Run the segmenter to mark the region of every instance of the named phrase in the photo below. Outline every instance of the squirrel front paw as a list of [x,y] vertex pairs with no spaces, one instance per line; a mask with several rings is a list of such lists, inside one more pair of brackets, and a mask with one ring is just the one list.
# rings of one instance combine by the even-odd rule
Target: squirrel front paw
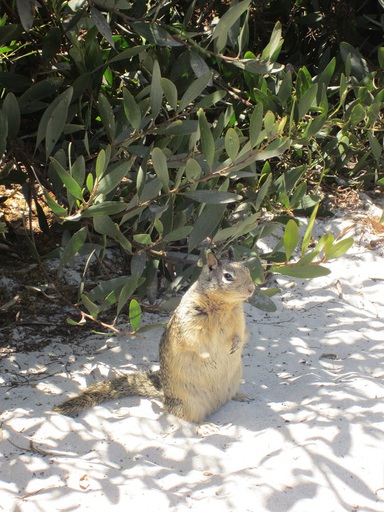
[[242,344],[242,339],[239,335],[235,335],[232,340],[232,343],[230,353],[231,354],[235,353],[241,346]]

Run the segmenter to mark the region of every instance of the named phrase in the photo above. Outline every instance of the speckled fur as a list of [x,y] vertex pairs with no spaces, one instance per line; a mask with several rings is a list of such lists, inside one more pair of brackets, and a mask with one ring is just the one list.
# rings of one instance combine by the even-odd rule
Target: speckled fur
[[198,280],[185,294],[170,320],[160,342],[160,371],[152,373],[136,373],[95,384],[78,395],[55,408],[56,411],[67,414],[84,409],[110,399],[133,395],[162,398],[168,412],[188,421],[200,422],[237,394],[242,375],[242,350],[247,337],[243,307],[243,302],[253,294],[254,286],[248,269],[242,264],[227,260],[218,261],[211,252],[208,256],[208,264],[204,267]]

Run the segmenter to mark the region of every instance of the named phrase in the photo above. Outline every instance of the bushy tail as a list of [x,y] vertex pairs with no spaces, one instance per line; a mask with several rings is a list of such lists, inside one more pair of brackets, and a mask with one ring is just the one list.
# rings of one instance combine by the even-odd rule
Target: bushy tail
[[160,381],[159,371],[154,372],[140,373],[138,372],[95,383],[87,388],[79,394],[54,407],[53,411],[67,415],[71,415],[106,401],[122,397],[137,395],[146,397],[163,399],[163,394]]

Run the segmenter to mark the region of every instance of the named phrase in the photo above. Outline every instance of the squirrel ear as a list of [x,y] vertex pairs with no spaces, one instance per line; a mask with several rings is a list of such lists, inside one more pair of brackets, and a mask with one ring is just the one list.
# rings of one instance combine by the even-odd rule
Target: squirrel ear
[[228,250],[228,259],[231,261],[235,260],[234,259],[234,251],[232,247],[229,247]]
[[207,264],[210,270],[213,270],[217,268],[219,264],[219,260],[218,260],[213,252],[209,252],[207,256]]

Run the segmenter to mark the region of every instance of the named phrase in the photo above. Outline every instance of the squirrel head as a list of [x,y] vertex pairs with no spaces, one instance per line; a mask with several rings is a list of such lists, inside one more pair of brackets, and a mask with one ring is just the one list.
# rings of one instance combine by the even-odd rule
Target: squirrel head
[[249,270],[244,264],[234,261],[234,255],[231,248],[228,253],[228,259],[219,260],[213,252],[208,253],[207,263],[203,268],[198,281],[198,290],[202,293],[217,297],[217,300],[222,300],[228,302],[239,302],[244,301],[250,297],[254,292],[255,286],[252,280]]

